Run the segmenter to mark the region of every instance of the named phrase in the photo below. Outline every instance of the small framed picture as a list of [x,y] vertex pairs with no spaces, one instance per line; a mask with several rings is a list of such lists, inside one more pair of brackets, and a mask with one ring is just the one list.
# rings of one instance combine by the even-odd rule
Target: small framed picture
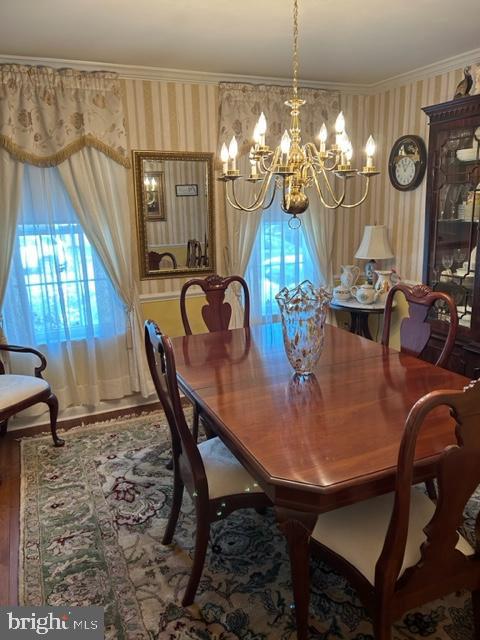
[[164,174],[160,171],[148,171],[150,172],[145,172],[143,180],[143,207],[145,216],[147,220],[166,220],[166,214],[164,194]]
[[177,197],[184,196],[198,196],[198,184],[181,184],[175,186],[176,194]]

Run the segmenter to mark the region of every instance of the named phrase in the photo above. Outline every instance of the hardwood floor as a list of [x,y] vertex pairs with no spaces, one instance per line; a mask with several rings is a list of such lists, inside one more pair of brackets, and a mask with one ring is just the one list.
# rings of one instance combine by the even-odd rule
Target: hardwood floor
[[15,434],[7,434],[0,442],[0,471],[1,475],[0,494],[0,605],[16,605],[18,601],[18,567],[20,484],[20,447]]
[[[20,449],[19,438],[45,432],[50,433],[48,425],[8,432],[4,437],[0,438],[0,606],[13,605],[18,604],[18,567],[20,499]],[[155,403],[138,407],[134,410],[130,409],[105,413],[84,418],[58,422],[59,429],[68,429],[82,422],[86,424],[94,422],[159,410],[161,408],[159,403]]]

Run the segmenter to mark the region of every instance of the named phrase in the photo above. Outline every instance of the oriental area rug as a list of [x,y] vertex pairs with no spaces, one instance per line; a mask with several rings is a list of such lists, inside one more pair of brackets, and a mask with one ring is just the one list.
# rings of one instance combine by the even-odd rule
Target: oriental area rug
[[[40,605],[101,606],[105,608],[106,639],[295,640],[289,561],[284,540],[276,525],[273,509],[262,516],[251,509],[238,512],[212,526],[211,541],[195,603],[182,609],[181,598],[189,575],[195,523],[191,501],[186,494],[172,546],[161,545],[172,496],[172,473],[165,468],[170,455],[169,434],[163,413],[158,413],[81,427],[65,432],[65,448],[53,449],[50,436],[22,439],[21,538],[19,585],[20,604]],[[352,587],[339,575],[320,561],[312,561],[310,637],[325,640],[372,640],[372,626]],[[469,640],[474,637],[470,595],[462,591],[409,613],[393,627],[394,640]]]

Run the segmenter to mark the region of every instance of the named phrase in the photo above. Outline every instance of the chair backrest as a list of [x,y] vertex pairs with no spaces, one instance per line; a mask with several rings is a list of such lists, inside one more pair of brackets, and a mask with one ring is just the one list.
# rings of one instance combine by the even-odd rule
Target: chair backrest
[[[458,529],[463,521],[463,514],[466,504],[480,483],[480,381],[474,381],[462,391],[434,391],[421,398],[412,408],[407,419],[399,453],[394,505],[390,522],[382,552],[377,562],[375,576],[375,586],[388,593],[396,592],[408,598],[409,592],[423,593],[425,602],[461,588],[477,589],[480,578],[480,556],[466,556],[455,548],[458,541]],[[432,424],[434,417],[431,412],[440,407],[447,407],[455,423],[456,444],[447,447],[440,456],[437,463],[438,497],[434,515],[424,529],[427,538],[421,547],[421,560],[409,569],[397,580],[403,561],[408,531],[410,500],[416,444],[421,427],[428,431],[427,417]],[[479,536],[480,516],[476,517],[476,550],[480,549]]]
[[238,282],[242,286],[244,295],[244,311],[243,328],[249,327],[250,309],[250,303],[249,292],[247,284],[242,277],[234,275],[235,276],[222,277],[218,275],[211,275],[204,279],[199,278],[195,278],[188,281],[183,285],[180,296],[180,306],[182,321],[186,335],[191,335],[192,333],[186,310],[186,293],[190,287],[197,285],[204,291],[207,300],[207,304],[202,307],[202,317],[209,331],[211,332],[227,330],[230,322],[232,311],[231,306],[228,302],[224,302],[225,294],[226,290],[231,283]]
[[170,339],[162,333],[156,323],[148,319],[145,323],[145,345],[147,359],[153,382],[167,419],[171,435],[173,459],[174,465],[179,465],[182,479],[190,492],[196,491],[200,499],[208,499],[208,486],[203,462],[196,443],[187,424],[180,397],[176,375],[176,369],[173,349]]
[[172,263],[172,268],[177,268],[177,262],[175,256],[171,252],[167,252],[159,253],[155,251],[148,251],[148,262],[150,270],[159,270],[161,262],[164,258],[170,259]]
[[201,244],[198,240],[194,239],[187,240],[187,267],[197,267],[201,266],[202,256],[202,249]]
[[431,335],[431,325],[427,319],[428,312],[437,301],[442,301],[448,306],[450,317],[448,333],[443,349],[435,365],[444,366],[448,359],[454,346],[458,325],[458,317],[456,305],[449,294],[439,291],[434,291],[425,285],[410,286],[400,283],[391,288],[386,299],[382,340],[382,344],[388,346],[389,342],[392,308],[394,296],[399,291],[403,293],[409,305],[409,317],[402,320],[400,331],[400,337],[401,351],[419,357],[426,347]]

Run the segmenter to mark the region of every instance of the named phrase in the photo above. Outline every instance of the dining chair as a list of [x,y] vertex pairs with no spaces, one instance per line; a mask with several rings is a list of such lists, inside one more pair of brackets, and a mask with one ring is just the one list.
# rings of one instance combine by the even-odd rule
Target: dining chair
[[[480,482],[480,381],[474,381],[462,391],[434,391],[421,398],[412,408],[407,418],[398,457],[395,491],[326,513],[318,517],[311,539],[311,550],[347,576],[372,616],[375,640],[391,640],[391,624],[409,610],[458,590],[466,589],[472,591],[476,639],[480,640],[480,556],[477,552],[480,542],[479,517],[476,524],[474,549],[458,531],[462,523],[465,506]],[[421,430],[427,431],[431,412],[438,407],[448,407],[455,424],[456,444],[447,447],[440,456],[437,464],[439,497],[436,503],[417,487],[412,487],[416,441]]]
[[[248,328],[250,317],[250,299],[248,285],[242,277],[236,275],[225,277],[215,274],[204,278],[194,278],[187,281],[182,287],[180,297],[180,308],[182,321],[186,335],[192,335],[191,329],[186,308],[186,295],[189,288],[195,286],[199,286],[205,294],[206,304],[202,307],[201,314],[209,332],[228,330],[232,313],[231,303],[224,301],[227,288],[233,283],[239,283],[243,289],[244,299],[243,328]],[[192,430],[195,438],[198,434],[199,422],[199,407],[194,403],[193,410]]]
[[33,354],[40,361],[38,365],[34,367],[34,375],[20,375],[6,373],[5,364],[0,357],[0,433],[3,437],[6,433],[9,419],[14,415],[38,403],[44,403],[48,406],[50,418],[50,427],[54,445],[58,447],[64,446],[64,440],[58,437],[57,432],[58,401],[49,384],[41,375],[47,365],[46,357],[34,348],[5,344],[0,344],[0,352],[23,353]]
[[[398,283],[392,287],[388,293],[385,305],[384,322],[381,343],[388,347],[389,342],[391,319],[394,298],[397,292],[403,293],[407,301],[410,315],[402,320],[400,328],[400,343],[401,351],[419,358],[429,342],[431,331],[431,324],[427,321],[427,316],[430,310],[436,302],[440,301],[448,308],[450,318],[447,335],[443,349],[435,364],[442,367],[447,363],[455,343],[458,326],[458,316],[456,304],[451,296],[443,291],[434,291],[424,284],[410,286],[402,283]],[[437,495],[434,481],[430,479],[425,482],[430,498],[435,499]]]
[[241,277],[236,275],[225,277],[215,274],[204,278],[194,278],[187,281],[182,287],[180,297],[180,308],[183,325],[186,335],[192,335],[192,330],[190,325],[186,308],[186,296],[188,289],[194,286],[199,286],[205,294],[206,300],[206,304],[202,307],[201,314],[209,332],[223,331],[229,328],[232,313],[232,309],[230,303],[224,301],[226,291],[229,285],[236,282],[240,284],[243,290],[244,298],[243,328],[249,327],[250,313],[250,300],[248,286],[245,280]]
[[409,317],[403,319],[400,328],[400,339],[401,351],[417,357],[421,355],[428,343],[431,333],[431,324],[427,321],[427,316],[430,310],[436,302],[441,301],[448,308],[450,317],[448,331],[444,346],[440,355],[435,363],[438,366],[445,366],[454,346],[458,325],[458,319],[457,308],[454,301],[450,295],[442,291],[434,291],[424,284],[409,286],[402,283],[398,283],[392,287],[388,293],[385,305],[384,322],[381,343],[388,347],[389,342],[393,300],[398,291],[403,293],[408,303],[409,309]]
[[175,257],[171,252],[167,252],[159,253],[155,251],[148,251],[148,265],[150,270],[160,270],[160,265],[163,259],[168,258],[171,262],[171,268],[177,268],[177,261]]
[[160,331],[156,323],[150,320],[145,323],[145,340],[147,359],[154,384],[161,403],[164,408],[171,435],[173,459],[173,494],[170,514],[162,542],[166,545],[172,541],[180,510],[185,486],[193,501],[196,514],[195,548],[191,573],[182,601],[183,607],[193,603],[202,572],[212,523],[222,519],[237,509],[246,508],[263,509],[272,503],[248,472],[217,436],[198,444],[188,427],[180,398],[173,350],[170,339]]

